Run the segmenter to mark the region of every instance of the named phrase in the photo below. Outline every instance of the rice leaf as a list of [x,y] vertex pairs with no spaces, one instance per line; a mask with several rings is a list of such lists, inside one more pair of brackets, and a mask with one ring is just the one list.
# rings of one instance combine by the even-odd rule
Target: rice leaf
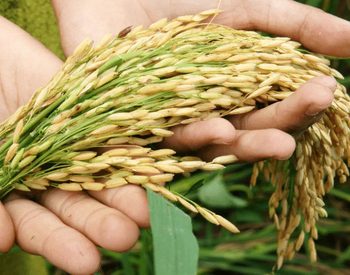
[[141,244],[140,255],[138,259],[138,275],[145,275],[154,274],[154,270],[152,253],[153,249],[152,244],[152,237],[151,233],[149,229],[145,229],[141,231],[141,239],[140,237]]
[[202,202],[209,206],[214,207],[226,208],[233,207],[239,208],[240,207],[244,207],[247,205],[247,201],[241,198],[232,195],[227,189],[224,183],[223,177],[223,173],[217,173],[216,176],[205,182],[198,192],[199,198]]
[[45,260],[41,257],[32,255],[24,252],[18,249],[12,249],[11,251],[5,254],[0,255],[0,275],[20,275],[24,274],[29,275],[47,275],[48,273]]
[[320,0],[307,0],[306,3],[308,5],[314,6],[315,7],[319,7],[322,3],[324,1]]
[[172,204],[159,195],[148,189],[147,191],[150,210],[151,228],[153,237],[154,257],[154,266],[156,275],[161,275],[165,274],[170,275],[192,275],[197,273],[197,266],[199,250],[197,241],[192,231],[192,226],[190,217]]

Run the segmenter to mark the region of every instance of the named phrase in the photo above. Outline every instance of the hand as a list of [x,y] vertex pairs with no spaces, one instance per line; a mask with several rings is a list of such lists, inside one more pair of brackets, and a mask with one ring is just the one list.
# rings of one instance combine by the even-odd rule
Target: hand
[[[130,185],[125,188],[114,189],[113,192],[99,192],[88,194],[84,192],[75,193],[52,189],[36,197],[37,203],[17,194],[11,194],[4,203],[4,207],[0,202],[0,252],[6,252],[13,244],[16,232],[16,242],[24,250],[30,253],[42,255],[55,265],[73,274],[91,274],[100,266],[100,257],[96,245],[115,251],[125,251],[132,247],[138,238],[139,227],[145,227],[149,225],[147,205],[145,192],[139,187]],[[39,87],[45,85],[61,66],[62,62],[39,43],[27,34],[0,16],[0,122],[28,100],[32,92]]]
[[[137,240],[138,226],[148,226],[147,202],[144,191],[134,186],[127,186],[122,188],[87,193],[69,193],[58,190],[49,190],[35,203],[25,199],[16,197],[6,203],[6,209],[11,216],[16,230],[17,243],[25,250],[45,256],[49,261],[71,273],[87,274],[93,272],[99,265],[99,256],[94,244],[100,245],[112,250],[122,251],[130,247]],[[294,150],[294,139],[285,131],[302,129],[315,120],[314,114],[319,113],[331,104],[335,81],[326,77],[311,81],[292,96],[284,101],[245,116],[235,117],[228,120],[218,119],[176,128],[174,136],[165,143],[179,150],[197,150],[203,156],[209,158],[224,151],[226,155],[230,151],[245,160],[252,160],[271,157],[288,158]],[[311,49],[334,55],[349,55],[346,34],[350,32],[350,25],[344,21],[305,6],[289,1],[241,1],[223,1],[222,9],[228,10],[217,18],[219,22],[238,28],[253,28],[289,36],[301,41]],[[55,0],[54,3],[61,31],[62,41],[66,54],[71,53],[73,49],[83,38],[88,37],[98,40],[106,33],[117,33],[125,27],[142,23],[146,25],[162,17],[173,17],[178,15],[216,7],[216,1],[201,1],[200,7],[197,1],[174,1],[169,11],[168,1],[148,1],[144,8],[141,1],[105,1],[89,0],[82,5],[79,1]],[[0,62],[1,90],[6,100],[0,101],[0,106],[9,106],[8,114],[13,112],[16,107],[4,103],[23,99],[23,103],[36,87],[44,84],[60,66],[59,60],[23,33],[6,23],[9,32],[4,34],[4,28],[0,28],[0,41],[16,41],[16,47],[10,49],[8,44],[1,42],[0,60],[8,58],[7,63]],[[3,251],[10,246],[13,234],[10,222],[0,207],[0,224],[8,231],[2,231],[1,239],[9,243],[3,247]],[[274,148],[265,148],[266,142],[274,143]],[[32,72],[32,68],[42,68],[45,63],[45,69]],[[319,30],[328,35],[320,39]],[[283,20],[292,16],[294,22]],[[15,86],[17,94],[12,91]]]
[[[215,119],[175,128],[175,134],[162,145],[174,148],[178,151],[194,151],[206,160],[221,154],[234,154],[242,160],[249,161],[254,161],[267,158],[286,159],[290,157],[295,148],[295,140],[290,134],[299,132],[318,120],[323,111],[332,103],[335,86],[335,80],[328,77],[320,77],[310,81],[289,98],[282,102],[274,104],[264,109],[246,115],[236,116],[228,119]],[[214,22],[240,29],[254,29],[284,36],[288,36],[303,43],[308,48],[320,53],[338,56],[350,56],[350,43],[346,38],[350,33],[350,23],[344,20],[328,14],[318,9],[292,1],[282,0],[222,0],[219,8],[225,11],[216,17]],[[116,34],[127,26],[147,25],[163,17],[173,18],[180,15],[197,13],[206,9],[216,8],[220,1],[208,0],[203,0],[199,2],[195,0],[163,1],[151,0],[147,1],[137,0],[104,1],[90,0],[83,7],[76,1],[62,0],[53,2],[57,15],[65,53],[69,55],[86,36],[98,42],[107,33]],[[269,148],[265,144],[275,144]]]

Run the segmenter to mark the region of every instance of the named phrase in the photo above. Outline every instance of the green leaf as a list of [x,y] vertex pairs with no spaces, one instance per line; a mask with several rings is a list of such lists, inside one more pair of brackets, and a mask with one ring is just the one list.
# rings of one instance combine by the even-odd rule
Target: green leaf
[[178,193],[185,194],[187,195],[196,191],[199,187],[203,185],[202,181],[206,178],[211,175],[210,173],[206,172],[201,172],[193,174],[191,176],[187,177],[183,177],[170,183],[170,189]]
[[192,226],[190,217],[172,204],[159,195],[150,190],[147,190],[150,211],[151,229],[153,237],[154,257],[155,275],[161,275],[165,274],[170,275],[193,275],[197,273],[197,269],[199,249],[197,241],[192,231]]
[[46,275],[48,274],[45,261],[42,257],[29,254],[17,249],[14,249],[8,253],[0,255],[0,275],[24,275],[22,274],[29,275]]
[[330,194],[336,197],[345,201],[350,202],[350,194],[347,193],[339,189],[334,188],[330,190]]
[[347,263],[345,262],[350,260],[350,247],[348,247],[339,257],[338,256],[337,263]]
[[136,275],[136,273],[134,269],[130,260],[130,256],[129,253],[125,253],[121,255],[121,259],[122,267],[124,273],[130,275]]
[[207,182],[200,188],[198,194],[200,201],[207,205],[211,207],[228,208],[233,207],[237,208],[238,207],[244,207],[247,205],[247,201],[241,198],[235,196],[230,193],[225,186],[222,173],[218,173],[211,179]]
[[323,1],[324,0],[307,0],[305,3],[305,4],[310,5],[316,7],[320,7]]
[[264,217],[258,212],[253,208],[254,209],[248,208],[244,209],[242,209],[240,210],[238,215],[235,215],[235,223],[239,224],[242,223],[263,223],[264,221]]
[[152,253],[153,249],[152,244],[152,237],[151,233],[149,229],[143,229],[141,232],[141,245],[139,261],[138,268],[138,275],[145,275],[154,274],[153,260]]

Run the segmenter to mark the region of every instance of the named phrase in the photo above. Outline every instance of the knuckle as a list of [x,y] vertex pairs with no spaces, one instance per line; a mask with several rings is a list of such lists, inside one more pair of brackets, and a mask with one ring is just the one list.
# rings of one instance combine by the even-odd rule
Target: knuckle
[[66,198],[61,202],[61,204],[57,206],[58,208],[58,214],[61,216],[68,218],[72,217],[72,216],[74,212],[73,210],[76,210],[79,205],[89,198],[87,195],[80,193],[81,194],[74,193],[70,193],[72,194],[67,194]]
[[[89,212],[87,216],[85,217],[85,221],[82,228],[83,232],[89,232],[91,227],[90,225],[91,221],[93,224],[96,223],[96,215],[101,215],[99,216],[104,218],[104,217],[108,216],[108,208],[105,207],[105,206],[101,206]],[[106,213],[103,213],[104,212]]]

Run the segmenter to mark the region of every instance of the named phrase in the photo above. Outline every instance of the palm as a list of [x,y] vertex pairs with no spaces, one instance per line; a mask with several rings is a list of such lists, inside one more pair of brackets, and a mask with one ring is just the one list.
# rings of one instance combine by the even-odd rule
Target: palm
[[[143,190],[135,186],[126,186],[117,189],[86,193],[69,193],[57,190],[50,190],[37,197],[38,204],[21,197],[12,196],[5,206],[13,221],[16,232],[16,241],[25,250],[45,256],[53,263],[71,273],[92,273],[99,265],[99,256],[95,244],[119,252],[131,247],[138,238],[138,226],[147,226],[149,222],[146,197]],[[315,120],[314,113],[320,113],[331,103],[334,89],[334,79],[323,77],[312,81],[305,85],[294,95],[282,102],[248,115],[228,119],[217,119],[176,128],[175,135],[162,144],[180,150],[194,150],[201,156],[209,158],[230,152],[245,160],[253,160],[272,157],[277,158],[288,158],[294,150],[294,140],[287,132],[301,130]],[[257,29],[291,37],[300,40],[311,49],[324,53],[335,55],[350,55],[349,47],[346,34],[350,33],[350,26],[343,21],[290,1],[278,0],[223,0],[220,8],[226,11],[217,17],[216,21],[236,28]],[[53,0],[59,24],[63,49],[68,56],[82,39],[89,37],[97,41],[107,33],[115,34],[129,25],[145,25],[164,17],[173,17],[216,7],[217,1],[207,0],[151,1],[123,0],[89,0],[85,1]],[[12,44],[0,42],[0,121],[14,112],[18,105],[25,103],[31,94],[36,88],[44,85],[61,66],[61,61],[38,43],[5,20],[0,19],[0,41],[11,40]],[[0,231],[3,235],[0,250],[6,250],[12,245],[14,233],[10,220],[0,203]],[[328,36],[320,44],[319,29]],[[277,144],[273,149],[265,147],[266,142]],[[283,19],[292,15],[293,21]]]
[[[10,46],[8,42],[0,44],[0,59],[0,121],[2,121],[11,114],[21,105],[25,104],[35,89],[45,84],[59,68],[61,64],[60,60],[50,52],[42,45],[17,27],[12,25],[6,20],[0,17],[0,23],[1,27],[0,38],[1,41],[7,41],[11,40]],[[46,73],[42,73],[40,69],[45,63],[45,69]]]

